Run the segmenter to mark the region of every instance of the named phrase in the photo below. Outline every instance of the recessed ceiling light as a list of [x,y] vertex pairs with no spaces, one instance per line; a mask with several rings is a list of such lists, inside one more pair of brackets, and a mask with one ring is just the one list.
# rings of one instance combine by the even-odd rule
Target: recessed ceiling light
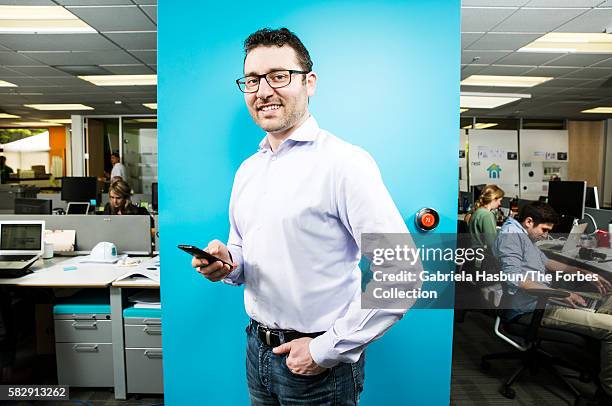
[[69,119],[42,119],[42,121],[52,123],[67,124],[71,124],[73,120]]
[[499,124],[497,123],[477,123],[473,125],[472,124],[461,127],[464,129],[484,129],[496,126]]
[[460,92],[460,107],[465,108],[481,108],[485,109],[494,108],[525,98],[531,98],[531,94],[505,93],[467,92]]
[[2,126],[7,127],[45,127],[60,126],[63,124],[55,123],[44,122],[40,121],[42,122],[15,122],[4,124],[2,124]]
[[0,87],[16,87],[18,86],[14,84],[3,80],[0,80]]
[[118,100],[114,101],[114,105],[115,104],[119,105],[123,103],[122,102],[121,100]]
[[553,79],[552,77],[540,77],[518,76],[506,76],[484,75],[473,75],[461,81],[461,85],[472,86],[483,86],[506,87],[532,87]]
[[93,110],[92,107],[81,104],[27,104],[23,106],[39,110]]
[[98,75],[78,76],[79,78],[98,86],[132,86],[155,85],[157,84],[157,75],[152,74],[150,75]]
[[598,107],[594,108],[581,111],[583,113],[591,113],[608,114],[612,114],[612,107]]
[[564,53],[612,53],[612,35],[603,33],[548,33],[525,46],[519,49],[518,52],[541,52]]
[[157,123],[157,118],[133,118],[131,119],[125,120],[126,123]]
[[0,113],[0,119],[21,118],[17,115],[14,115],[6,113]]
[[97,31],[88,25],[66,9],[60,6],[20,6],[2,5],[0,8],[0,33],[93,33]]
[[157,108],[157,103],[143,103],[143,106],[147,107],[147,108],[156,110]]
[[460,113],[462,113],[467,111],[470,109],[464,108],[460,108]]

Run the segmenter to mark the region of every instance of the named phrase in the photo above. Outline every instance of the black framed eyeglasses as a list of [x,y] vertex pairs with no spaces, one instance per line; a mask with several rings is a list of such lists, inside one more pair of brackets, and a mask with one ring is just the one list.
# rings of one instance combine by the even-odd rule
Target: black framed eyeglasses
[[244,93],[254,93],[258,91],[261,78],[265,78],[268,84],[272,88],[280,88],[288,86],[291,82],[291,78],[293,74],[307,74],[311,71],[287,70],[276,70],[266,74],[245,76],[236,80],[236,82],[240,90]]

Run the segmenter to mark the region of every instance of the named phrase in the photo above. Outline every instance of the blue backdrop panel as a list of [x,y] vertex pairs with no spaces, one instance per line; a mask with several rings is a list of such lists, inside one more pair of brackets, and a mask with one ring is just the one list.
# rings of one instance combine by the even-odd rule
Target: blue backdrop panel
[[[246,317],[243,306],[242,289],[208,282],[190,268],[190,258],[175,248],[180,242],[205,246],[210,239],[226,240],[228,232],[228,204],[234,173],[242,161],[256,151],[263,134],[252,122],[234,80],[242,74],[242,40],[258,28],[287,26],[299,35],[311,53],[319,79],[317,93],[310,101],[310,108],[321,127],[369,151],[377,161],[390,192],[413,232],[413,214],[424,205],[437,208],[442,220],[436,232],[453,233],[456,226],[460,32],[459,0],[350,2],[314,0],[284,2],[280,5],[233,2],[231,6],[193,0],[159,1],[159,87],[159,190],[161,231],[164,370],[166,401],[168,405],[203,404],[248,404],[244,366]],[[452,332],[452,310],[413,310],[368,350],[363,405],[395,404],[448,405],[449,396]]]

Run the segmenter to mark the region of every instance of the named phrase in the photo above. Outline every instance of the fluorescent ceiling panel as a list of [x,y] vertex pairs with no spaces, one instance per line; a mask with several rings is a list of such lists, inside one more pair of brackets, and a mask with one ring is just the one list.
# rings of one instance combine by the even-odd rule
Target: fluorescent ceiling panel
[[513,76],[482,75],[471,75],[471,76],[461,81],[461,85],[469,86],[504,87],[532,87],[553,79],[552,77],[545,77]]
[[26,104],[23,106],[38,110],[93,110],[92,107],[81,104]]
[[597,107],[591,109],[583,110],[582,113],[591,113],[608,114],[612,114],[612,107]]
[[7,119],[16,118],[20,118],[20,116],[16,115],[14,115],[6,113],[0,113],[0,119]]
[[156,110],[157,108],[157,103],[143,103],[143,107],[144,106],[150,109]]
[[44,119],[41,121],[50,123],[67,124],[71,124],[73,120],[69,119]]
[[520,97],[516,97],[476,96],[460,96],[460,106],[463,108],[474,108],[489,109],[494,108],[510,103],[514,102],[521,99]]
[[14,122],[12,123],[7,124],[4,126],[19,127],[45,127],[56,126],[60,126],[63,124],[44,122]]
[[150,75],[98,75],[78,76],[79,78],[98,86],[132,86],[155,85],[157,84],[157,75],[152,74]]
[[14,84],[3,80],[0,80],[0,87],[16,87],[18,86]]
[[519,49],[518,52],[543,52],[566,53],[612,53],[612,34],[598,33],[565,33],[553,32],[545,35],[537,39],[531,43]]
[[0,5],[0,33],[89,33],[93,33],[97,31],[64,8],[59,6],[20,6]]
[[484,129],[496,126],[499,124],[497,123],[477,123],[472,127],[475,129]]
[[460,113],[462,113],[467,111],[470,109],[464,108],[460,108]]

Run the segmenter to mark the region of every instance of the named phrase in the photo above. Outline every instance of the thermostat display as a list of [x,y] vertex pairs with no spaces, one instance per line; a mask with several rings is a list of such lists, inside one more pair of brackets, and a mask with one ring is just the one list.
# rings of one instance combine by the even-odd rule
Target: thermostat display
[[420,229],[424,231],[430,231],[437,227],[439,223],[439,216],[436,210],[429,208],[423,208],[416,213],[415,220],[416,226]]

